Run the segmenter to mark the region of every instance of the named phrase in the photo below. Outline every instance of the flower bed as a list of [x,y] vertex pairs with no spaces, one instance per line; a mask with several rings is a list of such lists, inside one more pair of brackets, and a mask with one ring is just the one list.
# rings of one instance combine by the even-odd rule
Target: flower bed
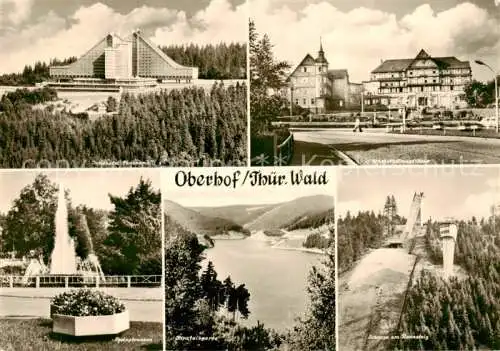
[[56,296],[51,300],[50,313],[53,320],[53,332],[58,333],[76,336],[105,335],[117,334],[129,329],[129,316],[124,304],[114,297],[97,290],[82,289],[65,292]]

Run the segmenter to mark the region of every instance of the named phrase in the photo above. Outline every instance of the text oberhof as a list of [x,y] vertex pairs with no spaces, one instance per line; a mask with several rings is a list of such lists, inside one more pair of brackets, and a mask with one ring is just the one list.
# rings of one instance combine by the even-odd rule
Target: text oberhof
[[283,186],[287,185],[296,186],[325,185],[329,183],[326,170],[322,171],[314,170],[304,170],[274,171],[248,169],[246,170],[237,170],[231,173],[220,171],[215,171],[208,174],[206,172],[187,171],[181,170],[175,173],[175,184],[179,187],[189,186],[190,187],[230,187],[234,188],[245,185],[254,187],[265,186]]

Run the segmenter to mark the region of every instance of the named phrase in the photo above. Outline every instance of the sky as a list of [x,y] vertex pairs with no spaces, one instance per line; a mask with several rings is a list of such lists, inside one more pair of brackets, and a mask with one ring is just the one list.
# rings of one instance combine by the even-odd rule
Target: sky
[[351,82],[360,82],[369,79],[370,72],[376,68],[382,60],[398,58],[414,58],[422,48],[432,56],[456,56],[459,60],[470,60],[474,78],[483,81],[492,79],[494,74],[485,67],[477,65],[472,61],[479,59],[485,61],[495,70],[500,71],[500,0],[439,0],[433,1],[411,0],[250,0],[250,11],[258,33],[267,33],[273,45],[276,58],[288,61],[294,68],[308,52],[316,58],[321,38],[330,69],[348,69]]
[[359,211],[372,210],[376,213],[382,212],[387,195],[394,195],[401,215],[408,217],[411,203],[415,192],[424,192],[424,196],[422,208],[422,219],[427,220],[430,216],[434,219],[443,219],[447,217],[453,217],[457,219],[470,219],[473,215],[478,218],[490,216],[490,206],[494,203],[500,203],[500,169],[495,167],[463,166],[461,167],[418,167],[410,168],[406,167],[388,168],[361,168],[348,170],[344,169],[339,173],[338,196],[338,214],[343,217],[349,210],[353,215]]
[[81,56],[109,32],[126,35],[136,29],[141,29],[146,36],[158,45],[181,44],[216,44],[220,42],[247,42],[248,32],[248,8],[244,0],[126,0],[0,0],[0,73],[20,72],[26,64],[32,64],[37,61],[49,61],[52,57],[61,59],[73,56]]
[[[315,195],[326,195],[334,197],[336,183],[335,172],[333,168],[320,168],[308,167],[307,170],[312,173],[315,169],[322,172],[327,170],[327,177],[330,181],[326,186],[322,185],[312,186],[274,186],[254,187],[250,186],[248,181],[244,186],[239,186],[235,188],[229,187],[192,187],[186,186],[180,187],[175,184],[175,177],[178,170],[165,170],[162,174],[162,192],[163,198],[177,203],[186,207],[214,207],[234,205],[251,205],[270,204],[290,201],[301,197]],[[222,168],[204,168],[203,170],[199,169],[190,169],[193,175],[213,175],[215,171],[218,175],[226,176],[231,176],[237,169],[245,173],[246,169]],[[290,170],[299,170],[300,168],[293,167],[273,168],[278,174],[285,174],[289,180]],[[264,174],[269,174],[270,168],[264,168]],[[245,176],[242,174],[241,179]],[[252,170],[258,170],[258,168]]]
[[37,175],[41,173],[46,174],[52,182],[63,185],[65,189],[69,190],[72,203],[75,206],[82,204],[96,209],[111,210],[115,207],[110,203],[108,194],[121,197],[126,196],[131,187],[136,187],[141,178],[150,180],[153,186],[157,191],[160,187],[160,178],[158,170],[153,169],[151,170],[138,168],[129,170],[117,169],[112,169],[102,170],[98,169],[78,170],[41,171],[13,170],[0,172],[0,212],[4,213],[8,212],[12,205],[14,200],[19,197],[21,190],[26,186],[32,184]]

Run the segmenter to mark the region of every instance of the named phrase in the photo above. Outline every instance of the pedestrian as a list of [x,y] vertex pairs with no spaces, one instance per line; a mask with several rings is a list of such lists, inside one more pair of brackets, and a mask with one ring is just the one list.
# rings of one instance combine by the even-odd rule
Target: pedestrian
[[354,127],[353,132],[357,132],[355,131],[359,130],[359,132],[362,132],[362,128],[361,128],[359,115],[357,115],[356,118]]

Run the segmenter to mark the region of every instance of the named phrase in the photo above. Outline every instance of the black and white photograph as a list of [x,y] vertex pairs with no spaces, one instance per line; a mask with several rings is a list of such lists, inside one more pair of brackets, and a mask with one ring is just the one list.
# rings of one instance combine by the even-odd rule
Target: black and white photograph
[[27,171],[11,170],[0,172],[0,308],[0,348],[4,350],[163,350],[163,291],[160,174],[155,170],[117,170]]
[[17,168],[155,167],[160,166],[247,166],[247,68],[248,14],[245,0],[170,1],[150,0],[137,1],[91,0],[65,1],[53,0],[1,0],[0,6],[0,168]]
[[496,167],[448,167],[362,168],[341,169],[338,176],[337,228],[339,337],[337,348],[341,350],[497,350],[500,346],[500,305],[498,301],[500,256],[499,212],[500,196],[500,169]]
[[[162,176],[162,190],[164,211],[165,255],[165,304],[166,350],[335,350],[336,332],[334,218],[335,198],[335,174],[327,171],[328,185],[281,186],[257,186],[245,185],[237,187],[178,187],[175,180],[183,177],[183,172],[165,171]],[[217,177],[231,177],[235,169],[226,168],[217,170]],[[204,168],[203,175],[214,176],[214,169]]]
[[498,73],[500,69],[500,3],[496,0],[443,0],[439,1],[401,0],[254,0],[250,3],[250,27],[249,32],[251,96],[250,115],[251,145],[251,164],[257,166],[360,165],[499,164]]

